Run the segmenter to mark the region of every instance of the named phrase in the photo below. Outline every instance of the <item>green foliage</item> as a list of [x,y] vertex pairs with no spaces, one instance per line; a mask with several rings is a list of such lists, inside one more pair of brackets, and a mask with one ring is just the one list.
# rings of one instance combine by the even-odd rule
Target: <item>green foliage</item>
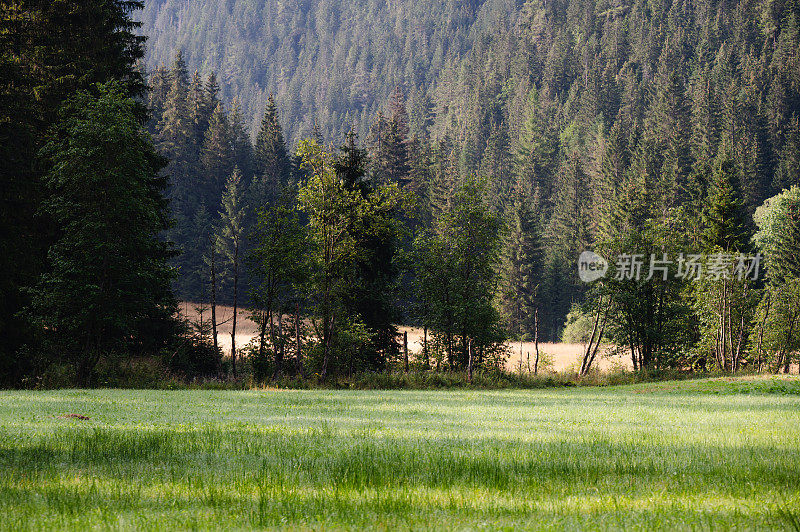
[[306,253],[307,246],[305,229],[301,223],[294,190],[287,187],[272,206],[261,209],[258,214],[258,222],[250,236],[252,247],[246,259],[251,279],[250,300],[257,310],[252,317],[261,326],[257,349],[253,354],[257,381],[261,383],[267,375],[267,329],[269,325],[269,347],[274,359],[273,378],[279,377],[283,369],[283,360],[287,345],[292,345],[291,337],[295,330],[288,331],[288,339],[279,326],[276,332],[274,321],[276,313],[280,325],[284,313],[290,313],[299,307],[308,272]]
[[567,317],[561,339],[565,343],[574,343],[587,344],[592,334],[595,323],[595,317],[593,312],[584,312],[579,306],[574,305]]
[[734,185],[737,180],[735,167],[731,159],[725,158],[716,167],[713,174],[712,188],[703,215],[703,227],[702,242],[706,251],[717,248],[725,251],[744,251],[748,249],[751,235],[741,195]]
[[469,177],[456,191],[446,212],[440,217],[435,231],[420,236],[415,242],[414,257],[418,314],[423,324],[443,337],[443,350],[451,369],[467,367],[469,359],[469,343],[473,342],[477,364],[490,366],[498,363],[504,354],[495,349],[506,340],[499,314],[493,303],[497,282],[495,273],[499,260],[501,219],[491,212],[484,197],[486,181],[477,177]]
[[[800,132],[796,110],[800,104],[797,49],[800,44],[796,8],[775,4],[752,6],[743,0],[723,5],[705,0],[691,5],[614,4],[575,0],[554,3],[493,0],[465,2],[413,0],[400,5],[369,0],[353,3],[330,0],[292,5],[270,0],[260,4],[234,0],[221,9],[212,2],[193,2],[184,9],[174,0],[150,3],[143,17],[147,30],[156,35],[148,60],[151,68],[168,60],[175,42],[183,43],[192,66],[222,73],[224,96],[241,98],[250,131],[264,108],[274,115],[266,94],[273,94],[290,145],[311,134],[336,143],[353,128],[366,138],[370,159],[365,165],[374,180],[396,182],[416,196],[420,206],[414,222],[430,230],[439,224],[463,178],[477,172],[486,177],[491,210],[509,212],[518,190],[524,188],[530,216],[539,226],[542,251],[536,282],[542,339],[556,340],[572,303],[587,300],[587,288],[574,278],[574,259],[580,251],[602,247],[611,236],[623,243],[626,231],[642,231],[646,221],[652,226],[667,225],[678,231],[664,237],[663,242],[681,241],[686,253],[704,249],[747,250],[751,230],[750,215],[759,204],[796,180]],[[629,310],[653,318],[662,287],[649,284],[629,292]],[[685,313],[690,301],[678,302],[679,286],[670,286],[668,302],[677,315]],[[641,249],[662,254],[667,248],[656,243]],[[506,285],[502,313],[512,314]],[[680,228],[670,224],[676,210],[682,210]],[[168,27],[179,11],[182,23],[177,30]],[[629,202],[630,212],[620,212],[620,201]],[[162,71],[155,79],[163,91]],[[647,330],[659,330],[655,318]]]
[[391,291],[395,279],[394,252],[399,233],[397,218],[402,205],[403,195],[396,184],[366,183],[362,174],[363,166],[360,153],[351,145],[338,160],[326,152],[313,140],[304,140],[298,149],[300,168],[308,177],[299,192],[300,207],[308,218],[308,233],[310,268],[308,292],[314,315],[319,321],[313,322],[319,340],[320,372],[324,379],[329,371],[352,370],[352,364],[342,365],[353,358],[349,347],[344,348],[341,343],[346,337],[361,338],[358,334],[347,332],[360,323],[369,330],[370,344],[360,362],[370,368],[381,367],[396,348],[396,331],[392,322]]
[[540,230],[530,207],[530,198],[520,192],[515,199],[508,219],[502,245],[502,253],[499,271],[500,280],[498,294],[500,311],[507,325],[508,332],[520,338],[533,338],[538,332],[537,316],[539,299],[539,291],[544,269]]
[[800,205],[800,188],[793,187],[766,201],[756,212],[755,217],[758,228],[754,240],[762,253],[766,255],[769,282],[753,321],[754,335],[751,341],[751,347],[758,359],[759,366],[768,366],[775,370],[788,371],[790,364],[797,360],[800,349],[800,311],[800,254],[800,223],[797,218]]
[[[37,371],[34,361],[42,357],[29,355],[39,348],[36,337],[38,333],[22,311],[30,302],[30,289],[48,269],[47,251],[58,236],[52,219],[45,215],[42,203],[48,194],[44,177],[51,169],[37,154],[50,138],[47,133],[59,118],[59,112],[65,102],[79,91],[95,91],[96,85],[117,79],[125,96],[140,98],[145,93],[143,76],[134,66],[145,54],[138,24],[131,20],[131,13],[143,5],[138,1],[114,0],[95,2],[25,0],[0,3],[0,172],[3,182],[0,192],[0,264],[4,273],[0,286],[0,334],[4,338],[0,348],[0,382],[4,385],[16,385]],[[144,118],[144,106],[136,105],[134,110],[138,118]]]
[[754,217],[758,228],[753,240],[766,257],[769,277],[772,282],[779,284],[800,277],[800,219],[800,188],[795,186],[767,200],[762,206],[757,209]]
[[271,95],[267,102],[267,106],[261,123],[261,127],[255,141],[254,158],[255,174],[251,191],[253,205],[256,210],[278,194],[282,188],[289,184],[290,174],[290,163],[281,126],[278,120],[278,115],[274,99]]
[[165,182],[156,176],[163,165],[148,136],[141,131],[135,116],[136,103],[125,97],[120,84],[110,83],[97,88],[98,97],[80,92],[64,110],[64,116],[57,128],[58,133],[45,147],[42,154],[53,166],[46,178],[48,197],[43,206],[62,231],[49,253],[50,271],[43,275],[33,294],[33,315],[78,367],[78,378],[88,384],[99,356],[107,350],[134,349],[132,343],[144,341],[157,350],[170,338],[157,336],[148,340],[146,335],[160,332],[158,321],[168,321],[176,309],[169,287],[172,274],[166,263],[171,254],[170,247],[156,238],[168,227],[166,204],[161,195]]

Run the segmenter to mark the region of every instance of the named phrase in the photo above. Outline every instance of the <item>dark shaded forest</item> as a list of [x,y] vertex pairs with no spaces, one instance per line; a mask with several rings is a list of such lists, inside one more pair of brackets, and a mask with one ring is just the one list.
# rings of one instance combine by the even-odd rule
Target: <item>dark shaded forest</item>
[[[287,374],[342,374],[407,365],[395,324],[418,324],[426,337],[420,368],[501,368],[508,338],[559,341],[570,315],[590,324],[581,371],[588,372],[602,342],[629,354],[634,369],[788,370],[800,350],[800,254],[797,207],[800,202],[800,8],[794,1],[668,2],[425,2],[166,2],[108,2],[85,8],[38,5],[4,8],[4,141],[9,187],[3,202],[10,230],[3,324],[12,383],[46,368],[67,338],[86,382],[104,352],[167,354],[172,367],[187,374],[236,375],[236,348],[222,361],[213,309],[220,303],[249,308],[262,333],[248,360],[258,381]],[[108,252],[91,240],[104,236],[153,258],[141,273],[118,268],[112,297],[142,304],[115,317],[101,284],[94,307],[80,309],[88,281],[74,274]],[[101,198],[64,196],[90,180],[77,178],[89,168],[106,168],[109,181],[96,185],[130,204],[126,215],[149,220],[138,234],[111,223],[106,232],[74,232]],[[89,149],[102,132],[87,131],[86,124],[117,107],[139,125],[137,149],[122,161]],[[689,254],[718,275],[692,281],[681,275],[684,262],[670,262],[663,277],[626,278],[617,256],[683,257]],[[600,283],[582,283],[576,273],[577,257],[593,249],[611,261],[610,275]],[[167,282],[177,298],[209,305],[211,320],[192,325],[168,319],[175,307]],[[118,175],[151,176],[140,195],[114,193]],[[65,35],[100,20],[105,31],[74,44]],[[742,260],[761,253],[766,275],[741,276]],[[148,279],[148,291],[132,290],[128,275]],[[63,32],[46,33],[67,19]],[[82,152],[87,161],[69,170]],[[135,326],[121,315],[138,315]]]

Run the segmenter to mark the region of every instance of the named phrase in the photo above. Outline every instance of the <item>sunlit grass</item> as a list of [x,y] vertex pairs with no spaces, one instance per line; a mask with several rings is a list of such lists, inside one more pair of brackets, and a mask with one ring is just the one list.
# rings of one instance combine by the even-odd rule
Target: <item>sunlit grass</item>
[[[77,391],[0,393],[0,529],[112,528],[117,529],[261,528],[436,529],[514,528],[597,529],[716,529],[791,528],[800,502],[800,381],[789,379],[730,381],[719,379],[607,388],[480,392],[264,391]],[[90,417],[88,421],[59,417],[72,412]]]

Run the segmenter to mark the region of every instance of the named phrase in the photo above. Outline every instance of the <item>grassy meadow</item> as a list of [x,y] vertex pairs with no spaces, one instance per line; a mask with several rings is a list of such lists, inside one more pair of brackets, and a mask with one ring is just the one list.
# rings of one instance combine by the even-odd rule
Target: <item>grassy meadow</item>
[[620,387],[514,391],[126,391],[120,390],[0,391],[0,529],[310,529],[616,529],[661,530],[798,529],[800,525],[800,380],[788,376],[640,384]]

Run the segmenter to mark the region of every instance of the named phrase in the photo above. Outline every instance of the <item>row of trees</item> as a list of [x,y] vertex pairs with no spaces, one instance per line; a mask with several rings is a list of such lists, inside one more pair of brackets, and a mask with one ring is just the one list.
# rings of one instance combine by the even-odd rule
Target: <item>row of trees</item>
[[[568,310],[579,303],[593,325],[583,370],[587,371],[603,339],[630,353],[634,367],[786,368],[796,355],[797,232],[796,201],[800,154],[797,7],[792,3],[636,4],[598,7],[584,0],[523,3],[495,33],[469,37],[471,49],[451,58],[429,82],[414,85],[409,102],[398,87],[372,119],[362,146],[352,131],[338,150],[326,145],[322,128],[316,128],[289,153],[274,100],[267,97],[254,144],[237,103],[223,104],[216,76],[190,75],[180,53],[171,68],[151,71],[149,94],[135,64],[144,54],[130,15],[140,2],[110,0],[87,4],[27,1],[2,6],[2,156],[0,162],[8,176],[2,199],[4,257],[9,275],[1,282],[4,377],[15,384],[66,354],[86,383],[100,355],[166,353],[172,367],[207,375],[221,372],[214,308],[219,301],[252,308],[261,332],[255,355],[263,377],[287,372],[328,374],[387,367],[401,352],[394,323],[416,323],[426,329],[422,363],[457,368],[498,365],[507,336],[558,339]],[[767,283],[731,271],[695,283],[677,275],[685,264],[670,264],[666,278],[608,279],[590,287],[576,281],[574,259],[590,247],[607,256],[696,253],[707,268],[723,254],[764,253]],[[177,320],[171,287],[180,298],[212,303],[212,320],[193,333]],[[478,3],[469,3],[466,17],[477,17]],[[418,104],[422,86],[433,104]],[[237,373],[235,340],[230,369]]]
[[[323,147],[321,138],[303,140],[293,157],[288,157],[275,111],[267,112],[253,153],[267,160],[287,161],[279,165],[255,164],[249,187],[241,188],[238,170],[223,197],[217,242],[231,241],[231,219],[237,219],[237,238],[244,242],[238,262],[247,263],[246,274],[249,297],[261,328],[257,351],[260,363],[277,377],[290,357],[295,372],[303,372],[303,345],[307,346],[307,370],[321,373],[383,369],[400,355],[395,323],[410,321],[425,328],[421,363],[456,368],[499,365],[505,357],[505,339],[539,337],[539,314],[547,314],[546,282],[575,277],[574,272],[557,272],[572,260],[548,265],[547,228],[535,214],[537,191],[521,178],[513,186],[506,213],[500,214],[490,179],[461,175],[448,164],[445,140],[430,144],[410,135],[403,94],[396,89],[383,114],[378,112],[363,149],[352,131],[337,152]],[[588,291],[583,306],[594,324],[582,370],[588,372],[602,342],[611,342],[629,353],[635,369],[674,367],[736,371],[744,367],[786,367],[793,354],[795,317],[783,315],[792,283],[772,276],[766,289],[756,270],[745,276],[732,265],[716,279],[696,281],[679,273],[683,265],[670,261],[663,278],[608,279]],[[728,144],[722,144],[716,157],[692,175],[692,197],[671,208],[656,201],[645,176],[628,173],[620,190],[599,213],[593,242],[604,255],[634,254],[678,257],[681,253],[702,254],[705,268],[716,255],[764,253],[769,272],[797,262],[796,256],[779,250],[793,246],[785,235],[777,247],[763,232],[783,232],[784,219],[757,229],[740,188],[741,176]],[[252,203],[253,216],[229,205],[247,204],[245,191],[258,183],[269,183],[269,193]],[[240,272],[236,257],[229,252],[222,257]],[[771,199],[758,212],[772,209],[784,200]],[[286,327],[284,317],[292,317],[292,327]],[[312,318],[307,325],[300,314]],[[785,307],[772,305],[777,298]]]
[[55,363],[67,364],[80,381],[88,384],[99,356],[113,354],[153,354],[177,348],[186,332],[175,318],[177,306],[171,290],[173,273],[167,262],[173,254],[173,247],[158,237],[170,224],[168,205],[162,194],[167,182],[160,172],[166,163],[142,128],[147,116],[145,79],[135,65],[144,56],[143,41],[130,14],[143,6],[138,1],[56,2],[30,0],[0,3],[0,157],[2,181],[0,201],[0,257],[4,272],[0,287],[0,381],[2,385],[32,384]]

